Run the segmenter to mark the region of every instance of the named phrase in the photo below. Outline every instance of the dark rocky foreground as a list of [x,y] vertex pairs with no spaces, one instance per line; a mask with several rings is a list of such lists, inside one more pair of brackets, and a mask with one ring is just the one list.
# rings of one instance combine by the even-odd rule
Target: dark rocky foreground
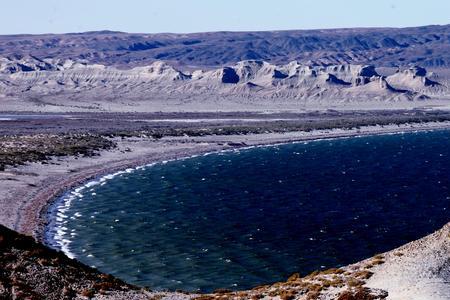
[[100,272],[66,256],[62,253],[48,248],[37,242],[31,237],[19,234],[1,225],[0,227],[0,299],[73,299],[82,297],[90,298],[97,294],[109,295],[114,294],[131,296],[145,293],[140,288],[127,284],[120,280]]
[[40,58],[77,59],[86,59],[90,62],[127,67],[141,65],[147,65],[154,60],[163,60],[186,66],[216,66],[235,63],[239,61],[257,59],[277,63],[286,63],[293,60],[306,64],[374,64],[382,66],[391,66],[417,64],[427,67],[450,67],[450,25],[406,28],[366,28],[315,30],[272,31],[262,32],[220,32],[185,34],[137,34],[109,31],[63,34],[33,35],[13,35],[0,37],[0,56],[18,57],[30,55]]

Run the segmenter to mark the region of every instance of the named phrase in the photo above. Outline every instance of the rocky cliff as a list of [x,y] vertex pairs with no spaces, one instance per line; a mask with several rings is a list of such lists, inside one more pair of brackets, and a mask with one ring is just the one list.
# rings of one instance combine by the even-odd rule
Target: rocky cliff
[[157,61],[147,66],[141,66],[126,70],[98,64],[90,64],[85,61],[50,59],[41,60],[33,57],[27,57],[19,60],[4,58],[0,59],[0,93],[3,97],[40,98],[58,95],[67,95],[73,99],[88,99],[95,100],[119,98],[132,103],[133,99],[150,100],[156,97],[161,99],[194,97],[207,99],[213,97],[224,101],[228,98],[281,99],[344,101],[383,101],[424,100],[434,97],[448,96],[448,89],[445,83],[441,83],[436,75],[421,67],[399,68],[389,76],[380,75],[375,66],[345,64],[325,66],[307,65],[294,61],[284,65],[276,65],[260,60],[249,60],[210,70],[201,70],[181,71],[163,61]]

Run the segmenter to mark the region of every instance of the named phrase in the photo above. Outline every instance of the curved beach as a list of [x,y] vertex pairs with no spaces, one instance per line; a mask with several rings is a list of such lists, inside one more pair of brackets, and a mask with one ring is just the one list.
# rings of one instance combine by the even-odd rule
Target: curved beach
[[[32,235],[42,242],[44,228],[47,222],[47,213],[49,205],[63,193],[69,189],[76,187],[93,178],[126,169],[166,160],[177,159],[222,150],[273,144],[297,142],[320,139],[343,138],[379,134],[391,134],[412,131],[446,129],[450,128],[450,122],[434,123],[362,127],[358,129],[346,130],[337,129],[333,130],[318,130],[310,132],[293,132],[281,134],[274,133],[227,136],[179,137],[167,137],[157,140],[146,138],[138,138],[114,139],[117,144],[117,148],[113,150],[103,150],[95,157],[65,157],[52,159],[49,164],[33,163],[23,166],[8,169],[0,174],[0,176],[7,178],[14,176],[15,180],[3,180],[4,192],[0,198],[1,206],[7,208],[0,213],[0,218],[3,224],[20,232]],[[415,265],[411,261],[403,262],[413,257],[416,262],[427,258],[419,253],[426,253],[426,248],[433,253],[440,251],[448,254],[448,245],[442,241],[443,233],[449,230],[447,225],[441,232],[404,246],[413,254],[400,257],[390,254],[385,255],[387,262],[373,270],[375,275],[366,283],[371,287],[388,291],[391,296],[397,293],[401,296],[405,296],[405,289],[397,289],[397,283],[394,287],[386,277],[394,276],[400,286],[405,278],[417,289],[427,291],[419,286],[427,281],[411,279],[411,271],[407,277],[403,271],[399,273],[402,267],[413,271]],[[449,287],[444,284],[439,285],[439,290],[445,289]],[[353,268],[366,262],[361,262],[347,268]],[[432,266],[439,268],[439,260]],[[440,237],[437,244],[436,234]],[[402,299],[393,297],[389,299]],[[435,295],[437,299],[442,299]]]
[[[42,227],[46,222],[47,206],[65,191],[98,176],[109,174],[122,170],[165,160],[176,159],[217,151],[236,148],[297,142],[320,139],[343,138],[379,134],[391,134],[422,130],[433,130],[450,128],[450,122],[433,122],[433,123],[380,126],[370,126],[352,129],[317,130],[309,132],[301,132],[258,134],[227,136],[208,136],[191,138],[179,137],[169,137],[158,140],[139,138],[117,139],[118,146],[115,150],[101,151],[98,156],[90,157],[75,157],[59,158],[48,164],[34,163],[6,170],[1,176],[16,176],[15,184],[8,184],[4,189],[4,193],[0,200],[9,209],[0,216],[2,223],[20,232],[32,235],[40,239],[42,235]],[[25,199],[17,203],[18,198]]]

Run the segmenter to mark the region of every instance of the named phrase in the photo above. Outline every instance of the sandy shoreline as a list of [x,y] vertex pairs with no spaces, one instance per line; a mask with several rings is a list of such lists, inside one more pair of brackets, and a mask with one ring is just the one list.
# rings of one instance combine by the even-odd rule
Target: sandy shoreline
[[[47,222],[49,206],[65,192],[94,178],[119,171],[165,160],[179,159],[197,155],[225,150],[325,139],[344,138],[372,135],[401,133],[432,130],[450,129],[450,122],[431,122],[433,123],[380,126],[371,126],[348,130],[339,129],[329,130],[317,130],[310,132],[301,132],[191,137],[165,137],[159,140],[148,138],[136,138],[114,139],[118,146],[115,150],[102,150],[97,157],[72,157],[54,158],[46,164],[34,163],[7,169],[0,173],[0,187],[2,191],[0,198],[0,223],[22,233],[31,235],[43,242]],[[433,295],[434,299],[446,299],[442,291],[446,292],[448,287],[444,280],[438,284],[439,293],[426,288],[437,276],[417,276],[421,274],[410,272],[423,272],[432,270],[444,270],[445,260],[450,254],[450,249],[442,232],[433,234],[403,246],[410,254],[400,257],[391,254],[397,250],[388,252],[386,263],[373,270],[375,275],[368,281],[367,286],[377,289],[389,290],[390,299],[401,299],[405,295],[413,295],[413,291],[423,290],[424,300],[429,295]],[[432,255],[438,255],[441,259],[436,258],[433,265],[427,259]],[[348,268],[363,263],[364,261],[348,266]],[[412,285],[399,289],[399,285]],[[395,279],[395,284],[391,282],[391,277]],[[449,227],[442,229],[447,233]],[[436,235],[440,237],[436,242]]]
[[398,133],[416,131],[444,129],[450,128],[450,122],[433,122],[433,123],[384,126],[371,126],[348,130],[339,129],[329,130],[318,130],[310,132],[299,132],[240,135],[190,137],[169,137],[158,140],[139,138],[116,139],[118,148],[110,151],[101,151],[98,156],[76,158],[72,157],[54,158],[47,164],[35,163],[8,169],[0,173],[0,186],[3,192],[0,198],[0,203],[5,209],[0,214],[0,222],[6,226],[23,233],[32,235],[42,241],[44,228],[47,221],[47,211],[50,204],[66,191],[98,176],[109,174],[126,169],[166,160],[183,158],[222,150],[297,142],[333,138],[343,138],[369,135]]

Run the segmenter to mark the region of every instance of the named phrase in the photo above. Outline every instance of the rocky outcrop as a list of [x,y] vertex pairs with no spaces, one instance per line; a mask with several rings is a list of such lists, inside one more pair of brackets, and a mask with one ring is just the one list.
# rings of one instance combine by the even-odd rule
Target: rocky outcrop
[[240,77],[239,77],[234,69],[229,67],[226,67],[218,71],[218,75],[220,78],[222,83],[228,84],[226,83],[234,84],[238,83],[240,81]]
[[0,58],[0,74],[12,74],[22,72],[49,71],[61,71],[65,70],[78,68],[87,66],[87,62],[83,61],[74,61],[69,59],[65,60],[53,59],[44,59],[42,60],[32,56],[16,59],[6,58],[4,57]]
[[431,78],[424,68],[416,67],[397,72],[389,76],[381,76],[373,65],[353,65],[349,64],[328,66],[304,65],[296,61],[283,65],[276,65],[260,60],[242,61],[234,65],[211,70],[200,70],[183,72],[162,61],[155,62],[150,65],[126,70],[100,65],[92,65],[82,61],[37,60],[34,56],[15,60],[4,58],[0,60],[0,93],[25,97],[38,97],[61,94],[74,94],[70,97],[80,97],[110,99],[120,97],[120,99],[147,98],[156,94],[160,97],[201,97],[211,96],[224,98],[233,97],[247,97],[281,99],[285,98],[306,99],[319,99],[355,101],[386,100],[425,100],[439,92],[446,92],[442,85]]
[[145,74],[149,78],[155,80],[165,81],[169,81],[186,80],[191,78],[191,75],[184,74],[184,73],[176,69],[164,62],[160,61],[156,61],[148,67],[137,68],[133,69],[139,73]]
[[431,92],[442,85],[436,81],[431,79],[426,69],[418,66],[415,66],[402,71],[398,70],[394,75],[389,76],[388,81],[393,85],[399,86],[401,88],[419,91],[430,90]]

